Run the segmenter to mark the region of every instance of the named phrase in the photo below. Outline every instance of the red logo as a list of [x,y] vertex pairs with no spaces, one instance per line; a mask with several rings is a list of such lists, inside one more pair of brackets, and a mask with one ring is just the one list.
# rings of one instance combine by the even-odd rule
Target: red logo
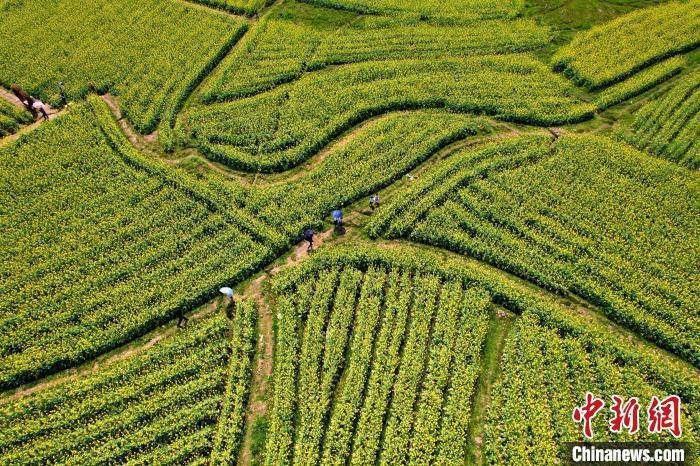
[[572,415],[573,420],[578,423],[583,422],[584,426],[583,433],[589,439],[593,437],[592,426],[592,420],[604,406],[605,402],[601,399],[595,397],[590,393],[586,393],[586,401],[584,405],[580,407],[576,407],[573,412]]
[[613,413],[613,417],[609,422],[610,432],[620,433],[623,428],[628,430],[630,434],[635,434],[639,429],[639,417],[640,405],[638,399],[635,397],[631,397],[627,402],[623,404],[623,398],[617,395],[612,395],[613,404],[610,409]]
[[675,438],[679,438],[682,433],[680,418],[680,398],[676,395],[671,395],[660,401],[658,397],[652,396],[651,402],[648,409],[648,429],[650,433],[661,433],[664,429],[671,433]]
[[[681,420],[681,398],[676,395],[671,395],[661,400],[656,396],[652,396],[647,410],[648,420],[648,432],[652,434],[659,434],[666,430],[677,439],[682,436]],[[641,408],[638,398],[630,397],[626,402],[620,395],[613,395],[611,409],[613,416],[608,422],[609,432],[620,433],[625,429],[631,434],[638,433],[640,426],[639,419]],[[583,423],[583,435],[589,439],[593,438],[593,420],[605,405],[604,401],[587,392],[583,406],[576,406],[573,411],[572,418],[576,423]]]

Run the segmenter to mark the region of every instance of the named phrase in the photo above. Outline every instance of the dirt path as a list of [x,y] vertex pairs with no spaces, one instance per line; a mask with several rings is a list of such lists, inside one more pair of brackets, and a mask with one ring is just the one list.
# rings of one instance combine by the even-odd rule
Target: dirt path
[[[243,299],[252,299],[257,302],[259,311],[258,322],[258,338],[255,367],[246,416],[244,439],[242,445],[238,464],[247,465],[251,463],[252,428],[256,419],[267,414],[268,410],[268,402],[267,389],[272,374],[273,362],[273,319],[271,306],[263,291],[265,285],[270,278],[282,271],[299,263],[314,252],[308,250],[308,244],[302,241],[295,246],[285,259],[251,281],[241,294]],[[314,251],[329,244],[329,240],[335,229],[331,229],[317,234],[314,239]],[[356,218],[358,212],[353,212],[346,219],[346,224]],[[346,235],[355,227],[346,225]],[[341,242],[342,238],[335,241]]]
[[[40,115],[35,121],[35,122],[28,125],[21,126],[17,132],[0,139],[0,147],[18,139],[22,135],[39,127],[44,120]],[[25,108],[19,99],[11,92],[4,88],[0,87],[0,98],[19,108]],[[44,104],[45,108],[48,114],[50,120],[55,118],[67,112],[67,108],[60,110],[55,109],[48,104]]]
[[12,92],[7,90],[7,89],[0,87],[0,98],[20,108],[24,109],[25,107],[21,102]]
[[147,135],[142,135],[137,133],[123,116],[120,108],[115,97],[109,94],[104,94],[99,97],[105,102],[117,121],[122,130],[125,134],[133,147],[142,152],[158,157],[159,155],[148,146],[157,143],[158,136],[158,132],[155,131]]
[[469,425],[467,457],[469,464],[478,465],[483,464],[483,439],[486,417],[491,398],[492,387],[500,380],[501,370],[500,363],[504,348],[506,339],[516,320],[516,315],[494,305],[494,312],[491,318],[480,365],[480,371],[477,379],[476,388],[473,396],[471,417]]

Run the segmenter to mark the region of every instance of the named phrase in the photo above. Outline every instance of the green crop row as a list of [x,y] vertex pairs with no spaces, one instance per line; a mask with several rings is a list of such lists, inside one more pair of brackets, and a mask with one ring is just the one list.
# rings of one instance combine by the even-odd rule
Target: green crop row
[[110,363],[96,372],[71,378],[30,395],[6,400],[0,408],[0,461],[5,464],[30,464],[143,463],[150,464],[171,460],[173,449],[185,461],[208,457],[211,450],[219,404],[224,391],[229,346],[227,321],[222,315],[189,323],[187,328],[130,357]]
[[295,461],[305,464],[316,464],[319,456],[318,450],[322,432],[324,412],[322,411],[327,403],[322,403],[322,399],[326,398],[327,394],[323,392],[322,376],[323,370],[323,358],[325,334],[324,328],[331,312],[332,298],[339,279],[339,271],[332,270],[319,276],[307,316],[304,332],[304,336],[299,355],[299,370],[297,388],[299,394],[298,409],[298,418],[295,435],[296,440],[294,452]]
[[[418,182],[395,194],[396,201],[384,206],[368,227],[371,234],[405,237],[473,256],[559,293],[572,292],[600,306],[612,319],[633,329],[665,348],[687,358],[696,365],[700,364],[697,340],[692,337],[700,327],[695,265],[692,258],[698,254],[698,213],[693,211],[697,194],[697,180],[679,167],[647,157],[631,148],[603,138],[567,136],[560,138],[551,148],[544,138],[502,143],[454,157],[423,176]],[[497,164],[501,153],[508,163],[499,170],[487,170]]]
[[623,80],[642,69],[665,58],[697,47],[700,43],[700,0],[678,0],[664,3],[660,5],[642,9],[627,14],[578,34],[569,44],[563,47],[554,55],[552,62],[555,69],[560,70],[577,82],[592,89],[604,87]]
[[[487,265],[410,246],[384,247],[380,244],[353,244],[317,252],[311,259],[276,276],[271,289],[283,305],[277,308],[278,327],[275,363],[293,364],[296,369],[285,378],[274,379],[271,425],[285,425],[284,442],[268,442],[267,463],[375,464],[413,463],[462,464],[467,447],[471,402],[488,325],[488,309],[492,300],[522,316],[508,342],[502,364],[503,374],[487,413],[488,422],[484,442],[485,461],[496,464],[548,464],[559,457],[559,442],[582,440],[579,428],[571,421],[571,411],[588,389],[600,394],[625,393],[647,399],[652,392],[662,395],[678,392],[682,397],[690,441],[695,441],[694,410],[700,398],[696,369],[647,344],[632,341],[611,329],[610,325],[558,303],[529,286]],[[339,358],[350,358],[328,366],[322,349],[323,344]],[[283,332],[282,323],[294,320],[295,333]],[[283,417],[277,418],[278,397],[285,408]],[[580,364],[593,357],[598,369]],[[359,274],[365,275],[358,298]],[[324,339],[331,331],[342,338]],[[337,283],[336,299],[328,298]],[[356,298],[355,323],[350,323]]]
[[32,122],[33,120],[31,113],[7,102],[0,99],[0,138],[18,132],[20,124],[27,124]]
[[[305,464],[388,463],[402,459],[449,457],[457,449],[466,447],[464,434],[469,417],[461,414],[469,403],[479,366],[479,360],[487,322],[488,295],[476,289],[464,290],[461,281],[445,281],[435,275],[404,271],[388,264],[358,269],[350,262],[347,267],[322,268],[292,282],[277,295],[277,338],[270,432],[267,447],[267,464],[296,462]],[[444,426],[434,440],[430,434],[441,426],[443,400],[455,428]],[[455,381],[453,371],[465,377]]]
[[232,324],[231,351],[229,362],[227,385],[223,398],[222,408],[219,416],[217,429],[210,460],[210,464],[223,465],[234,464],[237,460],[239,451],[243,438],[245,426],[245,412],[248,399],[256,341],[257,306],[254,301],[248,300],[237,303]]
[[647,103],[635,113],[631,127],[634,132],[630,135],[624,135],[627,140],[641,149],[646,149],[654,154],[693,169],[700,168],[700,72],[696,71],[682,78],[665,94]]
[[324,158],[309,171],[296,179],[283,184],[279,183],[252,191],[246,202],[246,208],[257,213],[259,219],[293,235],[327,215],[331,210],[347,205],[392,183],[450,143],[489,128],[486,123],[472,117],[438,111],[420,111],[407,114],[390,114],[360,129],[354,137],[341,147],[331,147]]
[[674,57],[650,67],[636,74],[624,81],[611,86],[603,90],[596,96],[595,103],[600,110],[606,109],[623,101],[640,94],[660,84],[681,72],[685,64],[685,59],[682,57]]
[[364,390],[372,366],[373,344],[381,313],[384,286],[387,279],[387,273],[382,270],[371,270],[367,271],[357,303],[356,316],[353,325],[353,336],[350,342],[350,353],[351,357],[346,363],[342,386],[337,393],[333,405],[333,410],[327,425],[321,459],[323,464],[345,464],[349,456],[350,450],[349,446],[353,436],[354,423],[362,405]]
[[424,21],[446,22],[451,23],[470,22],[492,18],[513,17],[520,13],[524,5],[524,0],[509,0],[505,1],[491,0],[457,0],[446,2],[439,0],[425,0],[421,1],[411,0],[300,0],[300,1],[324,7],[350,11],[363,14],[378,15],[380,14],[406,16]]
[[323,70],[263,94],[229,103],[214,105],[188,113],[187,119],[192,135],[203,152],[213,159],[235,168],[251,171],[278,171],[297,165],[314,154],[347,129],[373,116],[396,110],[431,108],[445,108],[455,112],[488,114],[503,120],[542,125],[549,125],[580,121],[590,117],[595,107],[575,98],[570,84],[550,71],[530,55],[507,55],[426,61],[409,60],[361,63]]
[[[668,394],[668,389],[647,381],[644,372],[632,366],[622,366],[609,355],[590,352],[578,339],[560,335],[557,330],[542,324],[534,314],[525,312],[508,338],[502,360],[502,378],[494,388],[487,415],[484,441],[486,463],[493,464],[560,464],[568,454],[561,448],[562,442],[577,442],[585,440],[581,427],[570,420],[573,407],[583,405],[586,391],[605,400],[606,406],[593,421],[594,441],[668,441],[673,438],[668,433],[653,435],[646,433],[646,405],[653,395],[662,397]],[[642,406],[640,410],[640,429],[636,435],[609,432],[611,396],[615,394],[626,399],[637,396]],[[692,405],[684,404],[682,416],[685,420],[683,436],[688,443],[697,445],[697,424],[693,425]]]
[[8,3],[3,9],[3,20],[0,24],[0,35],[7,38],[0,45],[0,84],[6,87],[15,82],[31,93],[54,105],[60,105],[57,83],[62,80],[67,97],[72,100],[86,96],[90,84],[100,91],[118,94],[123,112],[139,131],[146,133],[153,131],[164,116],[184,98],[195,79],[223,49],[229,50],[231,37],[235,38],[245,26],[245,21],[216,11],[195,7],[184,2],[163,2],[159,0],[128,0],[87,2],[72,0],[49,3],[39,0]]
[[375,464],[379,455],[382,434],[397,371],[401,362],[401,349],[406,334],[411,304],[414,292],[414,282],[410,274],[394,269],[390,273],[386,290],[385,308],[376,341],[376,348],[373,365],[367,384],[366,394],[359,415],[353,443],[352,464]]
[[192,0],[192,1],[223,10],[236,14],[251,16],[255,15],[268,5],[272,3],[272,0]]
[[[451,307],[437,302],[440,295],[440,283],[437,276],[418,277],[414,284],[414,300],[411,312],[412,319],[404,345],[404,353],[394,383],[391,402],[384,432],[384,445],[380,453],[380,462],[384,464],[406,464],[408,456],[414,419],[414,408],[417,404],[418,394],[430,396],[431,390],[438,390],[442,394],[441,388],[428,385],[430,374],[424,374],[425,364],[429,351],[439,351],[439,347],[434,349],[430,343],[431,328],[436,308],[449,312]],[[426,400],[434,408],[439,408],[440,399],[437,406],[432,405],[436,400]],[[419,405],[423,409],[432,407]]]
[[306,71],[316,71],[328,66],[366,61],[401,59],[434,59],[500,53],[510,53],[532,50],[547,43],[549,39],[549,31],[530,20],[485,20],[466,25],[446,25],[425,23],[391,17],[358,17],[349,13],[329,14],[328,10],[293,3],[276,7],[259,21],[236,50],[225,59],[204,96],[204,102],[224,101],[251,95],[299,78]]
[[7,226],[2,237],[2,259],[5,266],[0,312],[0,386],[6,389],[79,363],[130,340],[172,318],[179,310],[188,311],[218,294],[218,288],[244,278],[269,261],[281,237],[270,228],[249,220],[250,215],[219,203],[216,197],[178,173],[168,173],[157,163],[137,154],[118,130],[104,104],[93,100],[92,105],[76,106],[69,115],[43,125],[28,137],[0,150],[1,171],[7,183],[2,202],[6,207]]

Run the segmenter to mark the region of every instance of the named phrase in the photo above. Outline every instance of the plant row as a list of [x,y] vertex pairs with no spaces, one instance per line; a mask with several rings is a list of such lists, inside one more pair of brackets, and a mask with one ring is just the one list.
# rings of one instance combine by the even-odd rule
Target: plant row
[[[276,345],[271,420],[266,449],[267,463],[337,464],[432,460],[456,457],[466,451],[466,430],[469,419],[468,408],[476,378],[488,317],[489,297],[482,289],[465,289],[461,280],[444,282],[436,275],[405,271],[387,264],[358,269],[350,263],[299,275],[278,295]],[[442,423],[443,416],[450,419],[450,424]]]
[[619,17],[609,22],[594,27],[577,35],[570,43],[558,50],[552,59],[553,67],[563,72],[578,83],[593,89],[604,87],[623,80],[646,67],[672,55],[696,48],[700,43],[700,0],[681,0],[641,9]]
[[233,167],[250,171],[275,171],[290,168],[309,158],[346,130],[371,117],[391,111],[427,108],[445,108],[454,112],[486,114],[505,120],[540,125],[550,125],[576,122],[590,118],[595,107],[573,97],[571,85],[529,55],[506,55],[425,61],[410,60],[361,63],[323,70],[263,94],[229,103],[213,105],[189,114],[187,120],[199,148],[211,158]]
[[[698,345],[692,335],[697,333],[700,323],[697,317],[698,290],[692,285],[695,272],[692,257],[697,248],[698,219],[692,207],[696,193],[685,180],[685,171],[675,166],[648,158],[631,148],[606,139],[587,136],[561,138],[554,144],[551,157],[545,156],[548,150],[544,143],[507,142],[450,160],[423,176],[419,182],[396,194],[396,201],[386,205],[368,226],[370,233],[408,238],[473,256],[559,293],[574,293],[600,306],[610,318],[698,365]],[[509,154],[509,170],[486,172],[484,176],[474,176],[482,165],[481,157],[488,152]],[[517,168],[518,160],[540,160]],[[449,176],[460,165],[465,168]]]
[[681,72],[685,64],[685,59],[682,57],[673,57],[643,70],[624,81],[613,85],[600,92],[596,97],[595,102],[600,111],[640,94],[660,84]]
[[67,98],[72,100],[84,97],[92,84],[99,92],[109,92],[119,95],[122,112],[140,132],[148,133],[154,130],[166,113],[183,101],[196,78],[222,49],[226,52],[245,24],[244,20],[180,2],[143,1],[131,0],[84,2],[73,0],[47,3],[40,0],[31,0],[11,5],[4,9],[0,33],[7,38],[0,45],[0,83],[6,87],[15,82],[32,94],[55,106],[60,105],[58,82],[62,80]]
[[183,463],[208,456],[212,448],[214,429],[226,383],[226,369],[230,354],[229,332],[227,320],[220,315],[190,322],[187,328],[130,357],[113,362],[92,373],[71,378],[32,394],[6,401],[1,408],[0,459],[6,464],[42,464],[155,463],[180,458]]
[[257,337],[256,327],[258,310],[254,301],[246,300],[236,304],[232,325],[231,348],[226,389],[223,396],[223,400],[210,460],[210,464],[231,464],[236,463],[243,438],[245,426],[245,415],[248,401]]
[[699,138],[700,118],[700,72],[695,71],[679,79],[668,92],[648,102],[635,113],[631,128],[633,133],[624,137],[630,142],[641,149],[647,150],[658,156],[662,157],[693,169],[700,167],[700,146],[698,142]]
[[3,194],[10,226],[3,236],[3,259],[8,273],[2,278],[5,292],[0,300],[0,387],[9,388],[81,362],[139,336],[181,312],[187,312],[216,295],[219,288],[245,278],[270,259],[278,244],[267,240],[265,229],[249,234],[255,223],[247,222],[247,214],[219,205],[215,196],[176,173],[166,173],[161,166],[135,153],[129,144],[104,134],[118,132],[115,124],[102,118],[110,115],[103,104],[94,101],[92,106],[78,106],[67,116],[48,123],[14,144],[0,150],[3,177],[9,188]]

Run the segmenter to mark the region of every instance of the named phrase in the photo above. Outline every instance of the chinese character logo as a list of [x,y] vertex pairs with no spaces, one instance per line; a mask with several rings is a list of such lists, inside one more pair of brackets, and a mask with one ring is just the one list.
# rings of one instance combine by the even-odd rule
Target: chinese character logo
[[665,430],[671,433],[675,438],[679,438],[682,433],[680,419],[680,398],[676,395],[671,395],[660,401],[658,397],[652,396],[651,402],[648,409],[648,429],[650,433],[660,433]]
[[[666,430],[676,438],[680,438],[682,434],[681,421],[681,398],[676,395],[671,395],[661,400],[656,396],[652,396],[647,410],[648,420],[647,430],[651,434],[659,434]],[[626,401],[620,395],[613,395],[610,409],[612,416],[608,423],[609,431],[615,433],[621,433],[624,429],[630,434],[636,434],[640,428],[640,423],[639,419],[641,407],[638,397],[631,397]],[[596,416],[605,406],[605,402],[600,398],[596,397],[589,392],[585,397],[585,403],[581,406],[576,406],[573,411],[572,418],[576,423],[583,423],[583,435],[589,439],[593,439],[593,421]]]
[[605,402],[601,399],[595,397],[589,392],[585,396],[586,401],[584,405],[580,407],[576,407],[572,413],[572,417],[575,422],[579,423],[583,422],[584,426],[583,432],[588,439],[593,438],[592,423],[593,419],[604,406]]
[[632,396],[627,402],[623,404],[623,398],[617,395],[612,395],[613,404],[610,409],[613,413],[613,417],[609,422],[609,428],[611,432],[620,433],[624,427],[631,434],[635,434],[639,429],[639,417],[640,405],[638,399]]

